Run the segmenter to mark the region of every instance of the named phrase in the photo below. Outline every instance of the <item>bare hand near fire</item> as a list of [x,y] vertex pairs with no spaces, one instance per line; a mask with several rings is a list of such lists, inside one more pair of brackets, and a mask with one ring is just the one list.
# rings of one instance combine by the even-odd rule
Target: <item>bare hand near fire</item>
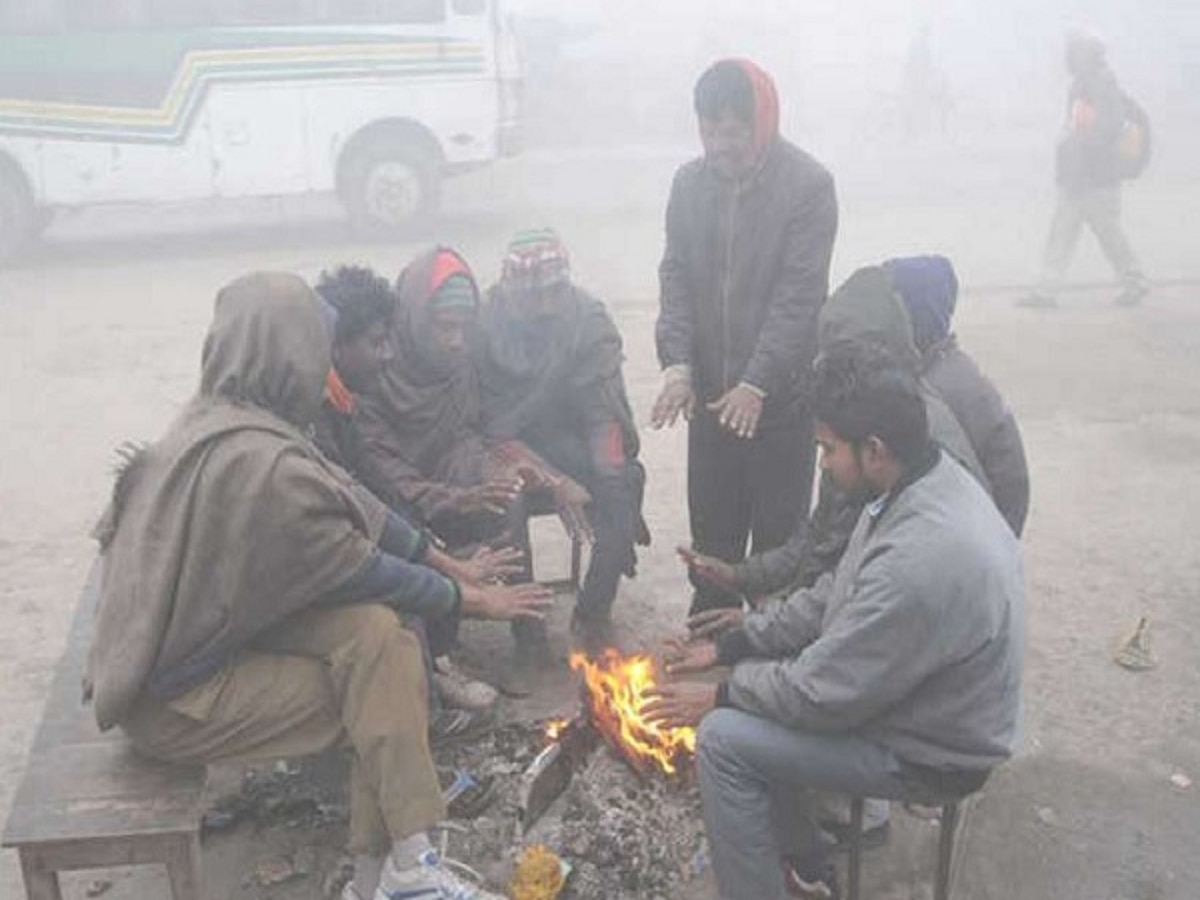
[[672,728],[697,726],[706,714],[716,708],[717,685],[697,682],[679,682],[658,686],[648,693],[649,700],[641,709],[648,721]]
[[726,608],[710,610],[691,616],[687,621],[690,640],[695,641],[714,638],[723,632],[741,627],[744,621],[744,612],[741,608],[733,609]]
[[732,565],[717,558],[700,554],[685,546],[678,546],[676,552],[680,559],[688,568],[690,573],[703,580],[721,588],[732,590],[736,588],[734,570]]
[[720,425],[740,438],[751,439],[755,437],[763,409],[763,397],[745,384],[740,384],[729,391],[718,400],[708,405],[708,409],[717,415]]
[[545,611],[553,604],[554,596],[550,589],[535,583],[507,586],[483,586],[461,585],[462,617],[504,621],[516,619],[543,619]]
[[463,513],[490,513],[498,515],[505,515],[509,507],[520,495],[522,488],[521,480],[514,478],[498,478],[464,492],[458,505]]
[[591,496],[579,483],[568,477],[564,477],[552,487],[552,494],[559,517],[568,535],[574,540],[579,540],[589,544],[595,539],[586,512],[586,507],[591,501]]
[[716,644],[709,640],[696,642],[672,637],[664,643],[662,653],[668,675],[681,675],[701,673],[716,667],[719,663]]
[[488,584],[518,575],[523,572],[524,552],[518,548],[512,547],[493,548],[484,546],[467,559],[461,562],[464,580],[476,585]]

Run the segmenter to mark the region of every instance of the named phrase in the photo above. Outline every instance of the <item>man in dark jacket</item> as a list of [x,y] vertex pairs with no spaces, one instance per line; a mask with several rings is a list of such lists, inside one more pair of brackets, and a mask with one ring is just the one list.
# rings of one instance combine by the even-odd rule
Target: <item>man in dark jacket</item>
[[697,741],[697,771],[714,870],[722,900],[784,900],[786,882],[778,860],[787,854],[797,881],[813,896],[837,897],[835,877],[811,823],[811,791],[833,791],[926,803],[975,791],[1016,748],[1023,663],[1023,576],[1018,543],[979,484],[930,440],[924,404],[916,378],[877,355],[848,344],[819,362],[813,393],[823,467],[840,489],[868,500],[837,571],[784,603],[769,604],[716,642],[672,643],[667,654],[674,675],[733,665],[732,674],[720,684],[674,680],[661,686],[647,711],[650,718],[671,726],[700,725]]
[[481,317],[482,333],[477,355],[485,432],[493,441],[520,441],[560,471],[579,482],[591,496],[585,510],[594,540],[589,565],[578,595],[571,629],[586,649],[596,652],[612,645],[611,612],[622,575],[634,577],[636,564],[635,543],[647,543],[649,538],[640,512],[646,474],[638,459],[639,441],[622,374],[624,357],[621,337],[603,303],[572,283],[568,250],[553,230],[539,229],[519,233],[507,249],[501,281],[491,289]]
[[[689,420],[689,505],[693,550],[733,563],[743,559],[750,536],[756,553],[781,545],[809,511],[814,455],[811,418],[802,399],[802,381],[815,352],[815,317],[827,294],[830,260],[837,227],[837,205],[832,176],[808,155],[779,136],[779,102],[771,79],[750,62],[727,60],[713,65],[696,84],[695,102],[705,154],[677,172],[667,211],[665,255],[661,265],[661,309],[657,327],[658,354],[666,380],[651,417],[655,428],[673,424],[682,415]],[[740,603],[736,595],[695,579],[692,613]]]
[[[1068,38],[1066,57],[1068,70],[1073,80],[1069,95],[1065,133],[1058,147],[1057,164],[1058,199],[1044,255],[1042,277],[1038,291],[1018,301],[1022,306],[1049,307],[1056,305],[1056,296],[1085,225],[1093,231],[1105,255],[1123,285],[1117,305],[1136,305],[1150,290],[1121,223],[1122,183],[1130,157],[1147,154],[1149,134],[1144,114],[1122,90],[1106,60],[1105,46],[1096,36],[1080,32]],[[1144,144],[1140,147],[1122,146],[1130,137]]]

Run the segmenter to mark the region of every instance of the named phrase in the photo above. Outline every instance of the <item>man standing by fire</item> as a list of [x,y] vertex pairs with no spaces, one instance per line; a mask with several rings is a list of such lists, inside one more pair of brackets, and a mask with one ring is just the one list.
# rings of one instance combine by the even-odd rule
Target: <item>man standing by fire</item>
[[662,685],[644,712],[653,720],[669,726],[699,725],[696,760],[706,828],[721,900],[784,900],[787,880],[804,896],[837,900],[837,879],[812,817],[811,791],[930,803],[974,793],[1015,748],[1023,657],[1023,584],[1018,542],[980,485],[931,440],[917,380],[877,352],[847,345],[818,362],[813,397],[822,467],[842,491],[865,498],[866,505],[836,572],[784,601],[775,601],[747,615],[742,627],[710,641],[668,646],[668,672],[678,675],[731,665],[733,673],[720,684],[681,681]]
[[[832,177],[819,163],[779,135],[779,100],[771,78],[750,61],[724,60],[710,67],[699,80],[693,96],[705,155],[678,170],[666,214],[666,251],[660,267],[661,295],[656,344],[666,380],[651,415],[655,429],[672,425],[682,416],[689,420],[688,493],[693,551],[734,563],[742,561],[750,537],[756,554],[783,544],[809,510],[814,460],[812,421],[802,399],[802,379],[814,355],[816,314],[827,297],[831,255],[837,228],[837,201]],[[741,604],[738,595],[695,579],[691,614]]]

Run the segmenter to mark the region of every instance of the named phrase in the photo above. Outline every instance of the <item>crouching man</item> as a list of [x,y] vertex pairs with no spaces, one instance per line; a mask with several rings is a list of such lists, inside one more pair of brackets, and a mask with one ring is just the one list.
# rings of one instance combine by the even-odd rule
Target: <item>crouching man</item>
[[[460,881],[439,861],[426,832],[446,815],[428,744],[425,676],[418,639],[402,627],[395,605],[434,596],[446,585],[442,575],[389,549],[389,510],[319,452],[305,434],[319,411],[330,363],[330,338],[312,290],[294,276],[262,274],[239,279],[220,293],[203,351],[201,388],[160,441],[133,456],[118,479],[112,504],[98,531],[103,552],[104,574],[88,679],[100,728],[123,727],[140,753],[188,764],[306,755],[344,746],[352,751],[350,845],[358,860],[347,900],[494,898]],[[498,619],[539,615],[547,600],[533,587],[496,594],[454,593],[460,614]]]
[[649,712],[671,725],[699,723],[697,766],[714,868],[722,900],[774,900],[785,897],[786,877],[813,897],[838,897],[837,884],[810,817],[812,791],[924,802],[978,790],[992,768],[1012,755],[1016,739],[1023,651],[1023,573],[1016,539],[979,483],[931,443],[920,388],[913,377],[866,348],[846,346],[817,362],[813,397],[822,467],[842,490],[869,498],[837,570],[788,600],[746,615],[743,627],[706,642],[668,646],[669,671],[676,675],[732,665],[732,674],[721,684],[682,682],[664,685]]

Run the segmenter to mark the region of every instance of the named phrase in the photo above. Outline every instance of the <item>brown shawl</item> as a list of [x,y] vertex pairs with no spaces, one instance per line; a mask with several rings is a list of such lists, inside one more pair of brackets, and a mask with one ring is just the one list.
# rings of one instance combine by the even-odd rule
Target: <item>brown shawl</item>
[[122,722],[152,676],[229,653],[287,617],[314,604],[349,580],[369,558],[382,529],[386,510],[323,458],[302,432],[318,413],[330,363],[330,339],[311,290],[291,275],[257,274],[239,279],[220,292],[203,352],[201,389],[160,441],[139,454],[119,477],[112,505],[98,533],[104,554],[104,572],[96,632],[89,661],[89,677],[101,729]]
[[428,519],[435,519],[462,489],[479,485],[487,476],[488,454],[481,432],[479,384],[468,353],[460,359],[449,359],[437,351],[430,336],[430,300],[447,278],[456,273],[472,277],[468,266],[455,251],[438,247],[413,261],[400,276],[391,330],[393,352],[377,388],[362,400],[359,422],[370,464],[409,501],[417,504]]

